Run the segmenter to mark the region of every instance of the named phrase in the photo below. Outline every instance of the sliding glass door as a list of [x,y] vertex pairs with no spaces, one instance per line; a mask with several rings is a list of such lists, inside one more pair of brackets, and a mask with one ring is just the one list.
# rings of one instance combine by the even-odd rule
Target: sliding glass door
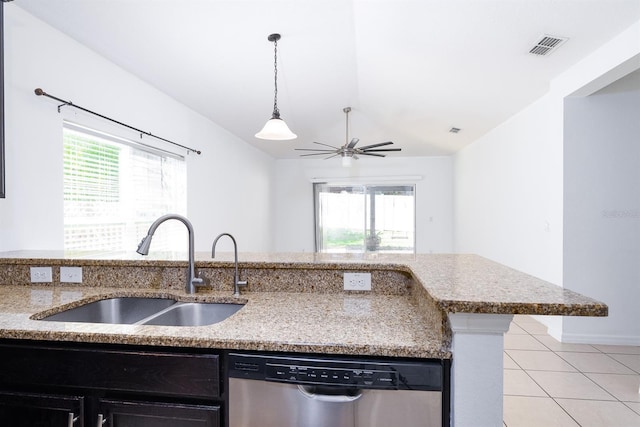
[[316,251],[328,253],[359,253],[366,252],[415,253],[415,187],[411,185],[339,185],[316,183],[314,187],[316,238]]

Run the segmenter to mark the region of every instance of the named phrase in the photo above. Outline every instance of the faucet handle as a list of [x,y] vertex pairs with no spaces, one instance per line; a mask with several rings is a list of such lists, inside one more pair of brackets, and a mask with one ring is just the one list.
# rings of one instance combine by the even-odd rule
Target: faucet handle
[[202,277],[201,278],[201,273],[199,270],[198,275],[198,276],[193,278],[191,282],[195,285],[193,286],[208,286],[210,283],[210,279]]
[[248,281],[246,280],[237,280],[235,281],[234,290],[234,297],[240,297],[240,287],[243,287],[248,285]]

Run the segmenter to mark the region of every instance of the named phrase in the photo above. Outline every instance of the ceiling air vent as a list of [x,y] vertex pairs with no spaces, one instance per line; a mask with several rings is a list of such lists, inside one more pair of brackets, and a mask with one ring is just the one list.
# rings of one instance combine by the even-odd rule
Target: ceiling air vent
[[548,55],[569,39],[561,37],[547,35],[543,35],[539,40],[528,52],[535,55],[544,56]]

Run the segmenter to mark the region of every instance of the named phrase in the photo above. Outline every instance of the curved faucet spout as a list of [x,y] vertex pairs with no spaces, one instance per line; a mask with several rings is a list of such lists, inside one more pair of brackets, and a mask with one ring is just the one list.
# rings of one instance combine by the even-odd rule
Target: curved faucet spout
[[149,250],[152,238],[159,225],[168,220],[173,219],[179,220],[187,227],[188,233],[188,251],[189,262],[188,267],[186,288],[185,289],[188,294],[194,294],[196,285],[203,284],[203,279],[196,277],[194,249],[194,230],[192,225],[186,217],[175,214],[167,214],[157,219],[150,227],[146,236],[143,238],[138,247],[137,252],[142,255],[148,255]]
[[224,236],[228,236],[232,240],[234,248],[234,264],[235,268],[234,277],[234,296],[239,298],[240,294],[240,286],[246,286],[248,282],[239,280],[238,260],[237,249],[237,244],[235,238],[231,234],[227,233],[222,233],[215,238],[212,247],[212,258],[215,258],[215,251],[216,245],[219,239]]

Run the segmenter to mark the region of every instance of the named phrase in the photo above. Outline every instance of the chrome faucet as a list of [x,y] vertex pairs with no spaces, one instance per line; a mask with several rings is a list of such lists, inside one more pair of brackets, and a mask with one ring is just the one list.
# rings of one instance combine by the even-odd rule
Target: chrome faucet
[[151,242],[153,235],[160,224],[168,220],[173,219],[181,221],[187,228],[189,241],[188,240],[189,250],[188,254],[189,260],[186,285],[185,291],[189,294],[194,294],[196,285],[200,285],[204,282],[202,278],[196,277],[194,255],[194,230],[189,220],[181,215],[173,214],[167,214],[157,219],[150,227],[147,235],[143,238],[138,247],[137,252],[142,255],[148,255]]
[[212,248],[212,258],[215,258],[215,251],[216,245],[218,241],[221,237],[226,236],[230,237],[233,243],[234,249],[234,263],[235,267],[234,280],[234,296],[239,298],[240,294],[240,286],[245,286],[249,283],[246,281],[239,281],[238,263],[237,246],[235,238],[231,234],[227,233],[222,233],[216,237],[213,243]]

